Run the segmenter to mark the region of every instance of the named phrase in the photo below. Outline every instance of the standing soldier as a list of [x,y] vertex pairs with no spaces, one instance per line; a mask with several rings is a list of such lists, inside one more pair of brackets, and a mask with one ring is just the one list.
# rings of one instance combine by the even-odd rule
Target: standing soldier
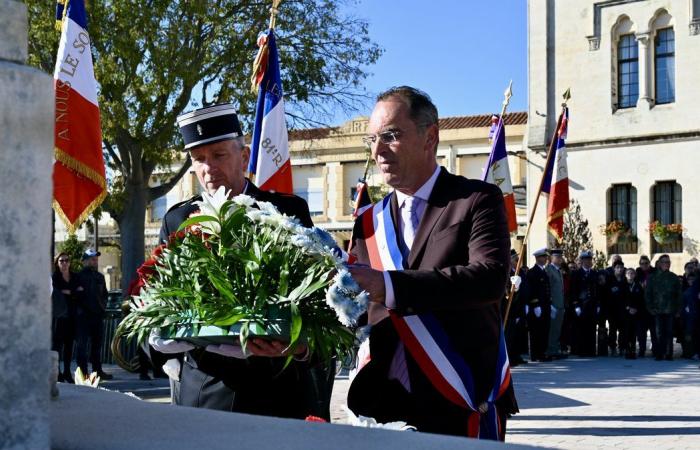
[[[523,340],[527,341],[525,304],[523,299],[526,294],[526,284],[524,283],[526,275],[526,267],[521,267],[516,277],[516,270],[519,254],[513,249],[511,249],[510,283],[515,285],[515,292],[512,299],[508,320],[504,329],[509,361],[512,367],[519,365],[528,363],[521,356],[523,345]],[[507,294],[510,292],[511,286],[509,283],[505,298],[507,302]],[[505,304],[502,310],[504,315],[507,306]]]
[[624,321],[625,317],[624,315],[626,306],[625,302],[627,286],[624,263],[620,260],[613,263],[613,276],[607,280],[607,294],[606,298],[607,302],[605,309],[609,327],[608,340],[608,345],[611,356],[616,356],[618,348],[621,356],[625,353],[625,345],[626,339]]
[[571,299],[575,317],[572,325],[572,353],[581,356],[596,356],[596,315],[599,310],[597,273],[592,267],[592,253],[584,250],[579,257],[581,267],[573,272],[571,278]]
[[544,362],[552,360],[546,355],[548,343],[551,312],[551,295],[549,279],[545,267],[547,261],[548,253],[546,249],[541,249],[533,253],[537,263],[528,271],[526,279],[527,285],[527,296],[528,322],[530,333],[530,350],[531,360]]
[[556,359],[560,359],[564,357],[560,340],[565,311],[564,290],[564,280],[561,266],[563,262],[562,250],[556,249],[550,251],[551,258],[550,262],[545,269],[549,279],[551,294],[551,299],[550,324],[548,341],[547,356]]

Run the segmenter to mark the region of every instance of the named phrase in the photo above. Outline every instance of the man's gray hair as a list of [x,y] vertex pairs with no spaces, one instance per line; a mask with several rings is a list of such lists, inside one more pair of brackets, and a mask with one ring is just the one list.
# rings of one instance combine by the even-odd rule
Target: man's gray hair
[[391,98],[398,98],[405,102],[409,109],[409,115],[416,126],[422,133],[429,125],[438,124],[438,112],[436,107],[428,94],[418,89],[408,86],[397,86],[389,89],[379,94],[376,99],[376,102],[385,101]]

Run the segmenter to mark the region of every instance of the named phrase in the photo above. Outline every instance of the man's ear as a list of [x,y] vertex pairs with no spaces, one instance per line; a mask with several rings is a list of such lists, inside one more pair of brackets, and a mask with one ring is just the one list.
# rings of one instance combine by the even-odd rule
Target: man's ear
[[242,168],[241,168],[243,172],[247,172],[248,170],[248,166],[250,158],[250,154],[251,150],[249,145],[244,145],[241,150],[241,160]]
[[439,128],[436,123],[427,127],[425,131],[426,137],[426,143],[425,148],[426,152],[435,153],[437,152],[437,148],[439,141]]

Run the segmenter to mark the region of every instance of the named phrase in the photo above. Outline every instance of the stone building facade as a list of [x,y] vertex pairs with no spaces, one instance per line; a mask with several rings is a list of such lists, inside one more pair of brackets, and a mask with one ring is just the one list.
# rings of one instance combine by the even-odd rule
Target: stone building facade
[[[579,202],[593,234],[593,247],[608,254],[619,253],[627,264],[636,264],[641,254],[653,256],[669,252],[673,263],[672,270],[682,272],[682,264],[697,253],[700,242],[700,197],[695,194],[700,146],[700,121],[696,110],[700,100],[700,0],[529,0],[529,120],[526,140],[528,192],[528,205],[533,204],[542,171],[547,143],[553,132],[564,91],[571,87],[570,114],[567,144],[571,198]],[[649,222],[654,221],[683,224],[683,235],[663,244],[657,243],[649,230]],[[545,209],[540,206],[529,242],[530,249],[546,246]],[[614,220],[622,221],[630,230],[631,240],[606,237],[598,228]]]

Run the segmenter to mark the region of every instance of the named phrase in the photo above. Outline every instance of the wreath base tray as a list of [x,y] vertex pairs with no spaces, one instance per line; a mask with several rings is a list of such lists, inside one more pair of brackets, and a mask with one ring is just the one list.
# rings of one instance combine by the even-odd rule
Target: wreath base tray
[[[203,347],[213,344],[217,345],[222,344],[239,345],[241,332],[243,326],[245,322],[242,320],[231,326],[226,326],[202,325],[204,326],[193,325],[174,327],[170,327],[161,331],[161,337],[188,342],[196,346]],[[289,341],[290,331],[290,325],[289,321],[281,319],[269,320],[264,324],[256,322],[249,322],[249,337],[256,337],[274,340]]]

